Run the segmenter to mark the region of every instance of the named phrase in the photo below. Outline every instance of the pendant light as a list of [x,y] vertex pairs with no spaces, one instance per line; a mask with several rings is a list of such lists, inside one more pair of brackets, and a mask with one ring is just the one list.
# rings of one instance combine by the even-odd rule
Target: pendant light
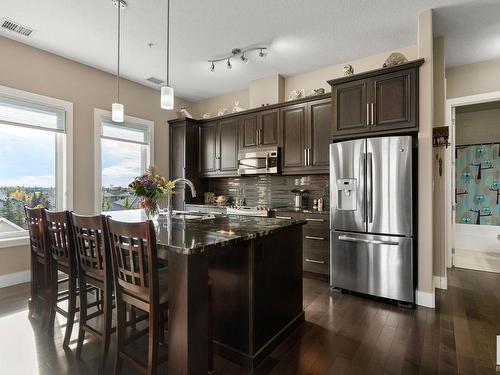
[[121,14],[122,0],[118,0],[116,3],[118,15],[118,19],[117,42],[117,74],[116,78],[117,88],[117,102],[112,103],[112,121],[120,123],[124,122],[124,105],[120,103],[120,85],[119,87],[120,79],[120,36],[121,18]]
[[161,109],[172,110],[174,107],[174,89],[169,86],[169,69],[170,45],[169,40],[170,18],[170,0],[167,0],[167,22],[166,45],[166,85],[161,87]]

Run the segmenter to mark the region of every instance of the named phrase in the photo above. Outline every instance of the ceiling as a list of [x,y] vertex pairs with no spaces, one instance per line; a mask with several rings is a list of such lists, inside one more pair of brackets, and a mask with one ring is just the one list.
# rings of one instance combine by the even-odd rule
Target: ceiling
[[[171,83],[179,97],[194,101],[246,88],[249,81],[278,73],[286,76],[304,72],[416,43],[417,15],[422,10],[463,4],[468,0],[253,0],[171,0]],[[111,73],[116,73],[116,9],[109,0],[22,0],[0,0],[0,15],[37,30],[29,37],[18,36],[8,31],[0,31],[2,35]],[[126,0],[129,6],[122,14],[122,39],[121,72],[128,79],[157,88],[144,79],[153,76],[165,80],[166,0]],[[236,47],[244,47],[263,43],[269,46],[268,56],[262,59],[255,53],[250,55],[251,62],[247,65],[233,60],[233,70],[226,69],[223,62],[216,66],[216,72],[210,73],[208,59],[224,55]],[[454,15],[448,11],[439,16],[448,26],[439,29],[446,33],[458,23],[449,19]],[[466,28],[480,27],[476,22]],[[490,19],[500,13],[488,14]],[[450,63],[459,59],[450,57]]]
[[491,59],[500,58],[500,0],[482,0],[474,2],[439,8],[434,13],[434,36],[444,36],[446,66],[451,67],[458,66]]

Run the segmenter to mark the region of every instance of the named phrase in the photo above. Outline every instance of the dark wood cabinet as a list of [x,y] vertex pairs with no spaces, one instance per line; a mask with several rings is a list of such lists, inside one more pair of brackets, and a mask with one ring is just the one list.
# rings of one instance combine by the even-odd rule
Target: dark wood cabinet
[[281,124],[283,137],[282,164],[282,173],[288,173],[299,172],[303,171],[306,166],[307,151],[306,148],[306,130],[307,108],[307,104],[300,104],[288,107],[281,108]]
[[416,93],[416,69],[409,69],[378,76],[370,80],[371,92],[370,105],[374,107],[370,114],[372,121],[371,130],[376,131],[389,130],[405,128],[414,128],[417,126],[416,121]]
[[252,148],[257,147],[258,119],[258,113],[248,115],[244,116],[239,120],[240,124],[240,148]]
[[313,171],[323,173],[329,173],[329,151],[331,124],[331,99],[326,99],[308,103],[307,140],[308,153],[307,157],[308,171]]
[[236,176],[238,168],[238,118],[232,118],[223,120],[200,124],[199,165],[199,172],[202,177],[211,177]]
[[329,81],[332,88],[332,135],[334,139],[342,139],[379,134],[418,132],[418,70],[425,60],[421,59],[397,66],[375,70]]
[[322,99],[298,105],[282,108],[281,113],[281,121],[283,142],[282,159],[282,170],[284,174],[294,174],[329,173],[329,151],[331,124],[331,99]]
[[217,129],[218,131],[217,137],[219,169],[220,174],[231,175],[237,174],[238,166],[238,118],[233,118],[231,119],[219,121]]
[[199,173],[198,161],[199,145],[199,125],[196,120],[186,119],[169,120],[169,179],[174,180],[180,178],[186,178],[192,181],[197,191],[197,197],[192,197],[190,192],[183,183],[176,184],[176,194],[173,195],[173,205],[174,209],[183,210],[185,203],[193,203],[202,202],[204,193],[207,188],[205,180],[200,178]]
[[217,139],[217,123],[213,122],[214,123],[208,123],[202,124],[199,128],[199,171],[201,176],[207,176],[211,174],[215,174],[218,168],[217,149],[216,145]]
[[279,109],[271,109],[243,116],[239,119],[240,137],[240,148],[244,149],[249,148],[253,148],[263,146],[275,146],[279,145]]
[[272,212],[272,217],[287,220],[304,220],[308,223],[303,227],[303,271],[307,274],[325,280],[329,279],[330,269],[330,254],[329,217],[327,212],[323,213],[302,213],[281,211],[279,212]]

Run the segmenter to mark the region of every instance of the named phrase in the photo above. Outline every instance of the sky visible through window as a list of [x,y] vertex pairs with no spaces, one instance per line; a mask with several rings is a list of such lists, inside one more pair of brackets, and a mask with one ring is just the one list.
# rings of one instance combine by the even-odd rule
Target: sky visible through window
[[141,160],[141,151],[142,145],[106,139],[101,139],[102,171],[102,187],[127,187],[135,177],[140,175],[143,171]]
[[52,132],[25,128],[0,124],[0,186],[4,187],[8,186],[13,188],[17,186],[50,188],[55,187],[55,140],[56,135]]

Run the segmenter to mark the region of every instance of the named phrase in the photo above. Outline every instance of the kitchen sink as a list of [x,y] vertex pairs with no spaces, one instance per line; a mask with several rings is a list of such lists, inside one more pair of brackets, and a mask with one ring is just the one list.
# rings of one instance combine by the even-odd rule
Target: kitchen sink
[[215,215],[211,214],[199,213],[195,213],[188,211],[178,211],[174,210],[172,213],[172,217],[173,219],[190,221],[195,220],[207,220],[214,219]]

